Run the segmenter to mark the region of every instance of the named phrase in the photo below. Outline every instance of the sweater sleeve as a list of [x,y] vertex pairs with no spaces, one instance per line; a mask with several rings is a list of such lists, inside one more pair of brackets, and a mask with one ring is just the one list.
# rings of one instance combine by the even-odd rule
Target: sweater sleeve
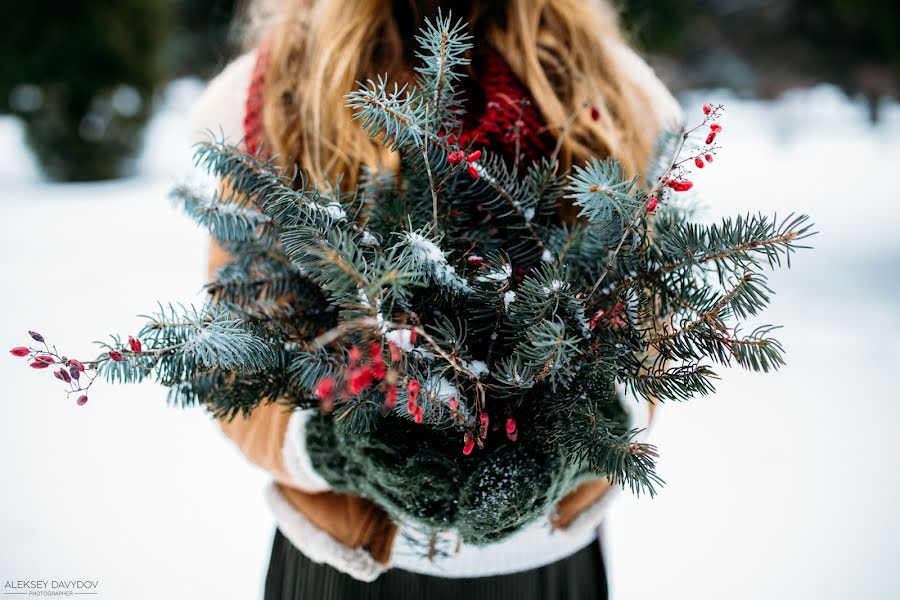
[[[223,431],[237,446],[252,463],[270,472],[279,484],[308,492],[321,492],[331,488],[313,469],[305,445],[305,425],[312,411],[308,410],[293,410],[274,399],[267,399],[247,417],[238,415],[229,420],[221,420],[220,425]],[[206,139],[210,135],[223,136],[227,142],[238,145],[244,138],[243,126],[248,92],[256,61],[256,52],[249,52],[236,59],[211,81],[192,109],[189,121],[191,138],[198,141]],[[229,255],[212,240],[209,252],[209,277],[230,260]]]
[[249,88],[256,59],[256,50],[242,55],[227,65],[222,72],[212,79],[191,109],[189,117],[190,139],[200,141],[207,139],[210,135],[223,135],[228,143],[238,144],[244,136],[243,125]]

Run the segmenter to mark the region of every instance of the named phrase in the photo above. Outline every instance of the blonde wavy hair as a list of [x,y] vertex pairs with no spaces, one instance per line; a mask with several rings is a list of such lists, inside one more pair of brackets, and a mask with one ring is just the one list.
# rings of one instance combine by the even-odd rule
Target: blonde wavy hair
[[[269,51],[263,107],[264,140],[269,152],[298,163],[320,184],[341,179],[347,188],[356,184],[362,166],[395,165],[396,161],[352,120],[343,97],[360,82],[386,72],[396,81],[409,81],[419,1],[410,0],[254,0],[249,8],[248,46],[265,39]],[[463,3],[472,9],[466,16],[478,44],[488,42],[498,50],[528,90],[550,133],[557,136],[564,131],[559,157],[563,168],[591,156],[615,156],[631,174],[640,174],[653,148],[656,131],[648,122],[650,99],[622,72],[623,67],[613,59],[611,47],[624,42],[614,9],[604,0],[473,0]],[[599,108],[602,117],[594,122],[588,110],[579,109],[585,101]],[[460,5],[459,0],[442,2],[444,9]]]

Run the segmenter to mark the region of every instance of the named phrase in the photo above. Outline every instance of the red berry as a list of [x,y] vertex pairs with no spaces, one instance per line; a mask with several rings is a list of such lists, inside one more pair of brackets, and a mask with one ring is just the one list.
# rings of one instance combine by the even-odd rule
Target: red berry
[[666,183],[667,187],[674,189],[677,185],[678,182],[674,180],[668,179],[667,178]]
[[18,357],[23,357],[27,356],[30,352],[28,348],[24,347],[15,347],[10,350],[11,354]]
[[511,433],[507,433],[507,437],[510,441],[514,442],[517,441],[518,437],[518,433],[519,432],[515,431]]
[[41,361],[36,360],[31,363],[30,364],[31,367],[37,369],[43,369],[48,367],[50,363],[48,363]]
[[465,157],[465,153],[460,150],[455,150],[449,154],[447,160],[448,164],[453,165],[458,164],[463,161]]
[[476,150],[471,153],[467,156],[466,157],[466,161],[471,163],[476,161],[481,157],[482,153],[480,150]]
[[351,347],[348,353],[350,362],[351,365],[355,365],[360,359],[362,355],[362,351],[358,347],[354,346],[355,347]]
[[370,356],[372,363],[372,372],[375,378],[379,380],[383,379],[386,373],[386,369],[384,363],[382,351],[383,351],[383,346],[377,342],[372,342],[370,346]]
[[710,129],[712,133],[718,134],[722,131],[722,127],[718,124],[714,123],[710,125]]
[[712,105],[708,103],[703,105],[703,112],[705,115],[709,115],[712,111]]
[[389,409],[393,409],[396,405],[398,393],[397,387],[394,385],[387,385],[385,392],[385,406]]
[[381,381],[385,377],[386,373],[386,367],[382,361],[372,363],[371,370],[374,379]]
[[475,442],[474,438],[471,433],[467,433],[465,437],[465,444],[463,448],[463,455],[470,455],[475,446]]
[[75,359],[70,359],[69,363],[73,368],[77,368],[79,371],[84,372],[85,370],[84,364]]
[[417,342],[418,332],[414,329],[410,329],[409,341],[411,345],[415,345]]
[[418,424],[421,424],[423,420],[424,410],[421,406],[417,406],[415,411],[414,414],[414,422]]
[[78,406],[82,406],[86,404],[88,400],[88,396],[86,395],[81,395],[77,400],[77,402]]
[[451,397],[448,402],[450,409],[455,413],[458,409],[458,401],[455,397]]
[[702,169],[705,165],[703,161],[700,157],[696,157],[694,161],[694,162],[697,167],[698,168]]
[[480,437],[485,438],[487,435],[489,421],[488,414],[482,411],[479,415],[480,427]]
[[372,384],[373,380],[373,376],[372,369],[368,366],[362,366],[351,373],[348,384],[348,391],[353,395],[357,395]]
[[117,351],[114,350],[109,352],[109,358],[114,361],[116,362],[120,362],[124,359],[121,353]]
[[60,369],[58,372],[59,374],[59,378],[67,383],[71,382],[71,377],[68,371],[64,369]]
[[705,157],[706,162],[708,163],[712,163],[713,161],[713,155],[709,154],[706,154]]
[[456,144],[456,137],[452,135],[451,135],[446,138],[447,143],[451,145]]
[[141,352],[142,346],[140,340],[133,337],[129,337],[128,341],[131,351],[137,353]]
[[597,121],[599,121],[601,115],[600,112],[599,108],[596,106],[592,106],[590,115],[592,120],[596,122]]
[[684,192],[689,190],[693,187],[693,183],[689,181],[685,180],[677,182],[676,186],[673,188],[675,192]]
[[37,362],[38,361],[44,362],[49,364],[54,362],[54,358],[52,356],[44,355],[40,355],[36,357]]
[[479,177],[479,173],[477,169],[474,165],[470,164],[469,164],[467,168],[467,170],[471,178],[476,179],[480,178]]
[[467,258],[467,263],[472,266],[480,266],[484,261],[483,257],[475,255],[472,255]]
[[709,145],[713,143],[716,137],[716,132],[710,132],[705,141],[706,145]]
[[54,371],[54,377],[60,380],[62,380],[62,378],[61,371]]
[[323,402],[331,399],[335,389],[336,383],[334,378],[330,377],[324,377],[316,383],[314,392],[317,399]]
[[28,331],[28,334],[36,341],[40,343],[44,343],[44,339],[42,335],[34,331]]
[[416,380],[411,380],[407,386],[407,396],[410,404],[415,404],[417,398],[420,392],[421,388],[420,383]]
[[72,378],[73,379],[77,381],[80,377],[80,373],[79,368],[74,365],[69,366],[69,371]]
[[654,212],[654,211],[658,204],[658,199],[655,197],[651,197],[648,202],[646,208],[647,212],[650,213]]
[[507,435],[516,431],[516,422],[513,416],[509,416],[506,422],[505,428]]

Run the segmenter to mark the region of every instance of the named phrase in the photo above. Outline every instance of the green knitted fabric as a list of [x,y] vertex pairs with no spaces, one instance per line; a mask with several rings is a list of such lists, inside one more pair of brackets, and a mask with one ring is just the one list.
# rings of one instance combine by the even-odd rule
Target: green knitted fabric
[[[459,432],[427,430],[393,414],[380,420],[369,431],[352,431],[331,414],[316,413],[307,424],[306,446],[315,470],[337,491],[365,497],[385,508],[396,521],[421,529],[428,533],[455,530],[469,544],[482,545],[494,542],[514,533],[523,526],[550,513],[557,502],[580,483],[597,475],[583,464],[566,459],[561,447],[526,437],[510,443],[500,432],[492,432],[484,449],[465,457],[459,450]],[[624,424],[627,416],[618,402],[614,411],[616,420]]]

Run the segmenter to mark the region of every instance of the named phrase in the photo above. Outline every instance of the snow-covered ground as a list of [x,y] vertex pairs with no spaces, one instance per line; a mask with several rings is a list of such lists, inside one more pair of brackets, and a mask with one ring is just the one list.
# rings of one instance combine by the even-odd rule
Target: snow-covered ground
[[[818,88],[769,103],[710,96],[728,103],[721,156],[696,177],[697,187],[711,202],[709,217],[744,211],[809,212],[820,229],[815,252],[798,255],[793,271],[771,277],[778,294],[768,317],[786,325],[780,336],[789,350],[789,366],[772,376],[724,372],[718,395],[664,408],[651,439],[661,447],[660,472],[669,483],[655,500],[620,496],[607,523],[608,561],[615,599],[671,598],[792,599],[893,599],[900,584],[894,540],[900,537],[900,449],[892,440],[900,428],[895,368],[900,367],[900,278],[900,244],[894,223],[898,193],[892,179],[900,163],[900,106],[887,106],[881,124],[869,125],[862,103],[848,101],[829,88]],[[273,524],[260,492],[267,478],[247,465],[202,411],[167,408],[164,390],[151,384],[132,387],[97,386],[85,408],[66,400],[55,380],[6,354],[0,361],[0,580],[80,578],[100,580],[100,599],[254,598],[260,595]],[[14,121],[0,118],[0,272],[2,276],[0,343],[10,347],[25,342],[25,331],[33,328],[74,353],[92,353],[90,342],[109,332],[131,333],[157,299],[195,299],[205,276],[205,237],[167,201],[166,193],[190,162],[184,115],[199,85],[180,81],[169,89],[163,109],[150,126],[138,177],[109,183],[61,185],[42,183]],[[684,99],[691,111],[707,98]]]

